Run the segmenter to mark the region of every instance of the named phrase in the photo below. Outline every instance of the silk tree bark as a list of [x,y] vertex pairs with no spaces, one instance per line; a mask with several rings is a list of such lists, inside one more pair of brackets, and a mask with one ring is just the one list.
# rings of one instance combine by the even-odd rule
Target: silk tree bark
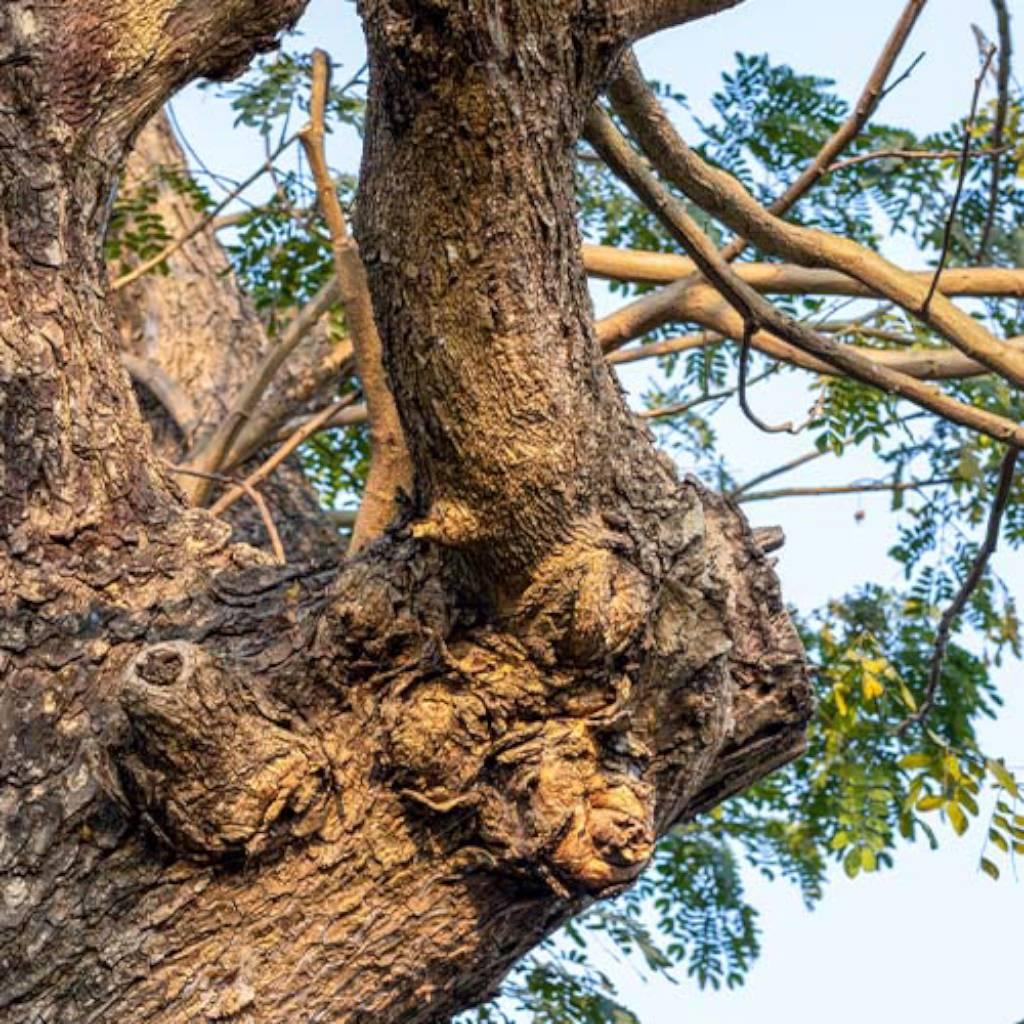
[[11,1021],[435,1022],[489,995],[513,961],[569,915],[633,882],[650,857],[656,836],[799,754],[810,701],[801,652],[767,560],[737,510],[691,481],[678,481],[623,402],[594,339],[572,203],[572,152],[584,115],[625,45],[642,32],[729,4],[598,0],[363,2],[373,78],[358,227],[391,382],[417,467],[416,492],[401,520],[356,559],[339,564],[272,566],[257,550],[229,543],[229,526],[186,506],[149,446],[120,359],[97,243],[125,148],[154,109],[187,77],[233,70],[299,12],[300,2],[78,1],[47,5],[10,3],[0,13],[9,58],[0,66],[3,482],[0,488],[0,1014]]

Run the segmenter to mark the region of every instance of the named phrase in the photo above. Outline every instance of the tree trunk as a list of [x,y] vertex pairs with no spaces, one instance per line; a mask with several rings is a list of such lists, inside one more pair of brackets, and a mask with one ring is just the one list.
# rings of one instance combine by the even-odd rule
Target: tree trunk
[[255,549],[229,543],[230,527],[184,504],[149,443],[122,367],[98,249],[107,202],[130,138],[174,87],[192,75],[230,70],[300,10],[300,2],[166,0],[72,1],[55,7],[10,3],[0,12],[0,38],[25,58],[0,67],[0,275],[0,431],[0,1015],[18,1021],[434,1022],[487,997],[519,955],[593,900],[628,887],[647,863],[657,836],[799,753],[810,701],[801,652],[770,567],[737,510],[691,481],[679,482],[625,405],[595,343],[572,206],[572,151],[584,114],[626,42],[663,16],[650,1],[363,2],[373,80],[358,226],[391,381],[418,471],[414,504],[381,540],[342,565],[275,567]]
[[[251,302],[240,290],[226,255],[211,230],[197,233],[166,259],[163,272],[146,275],[113,294],[123,356],[159,455],[175,463],[187,463],[229,413],[235,399],[272,346],[269,337]],[[187,174],[187,162],[163,112],[142,130],[127,164],[121,191],[128,197],[154,196],[146,211],[157,215],[172,238],[187,237],[203,220],[189,196],[171,184],[171,175]],[[320,509],[316,495],[294,457],[286,461],[261,487],[288,558],[293,561],[341,555],[345,546]],[[263,405],[263,411],[288,408],[294,416],[332,401],[344,376],[345,360],[336,360],[325,321],[314,326],[276,377]],[[270,541],[260,513],[248,499],[233,505],[227,514],[236,538],[266,549]],[[259,449],[232,472],[243,477],[271,453]],[[111,277],[133,266],[119,262]],[[337,366],[334,375],[320,373],[322,366]]]

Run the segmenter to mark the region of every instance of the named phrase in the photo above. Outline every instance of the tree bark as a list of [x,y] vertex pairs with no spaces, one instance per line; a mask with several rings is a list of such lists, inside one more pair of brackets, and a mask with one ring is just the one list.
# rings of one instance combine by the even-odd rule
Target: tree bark
[[0,602],[0,1014],[12,1021],[418,1022],[438,1022],[490,995],[516,957],[593,900],[628,887],[648,862],[657,836],[800,753],[810,701],[802,654],[769,564],[735,507],[674,474],[625,405],[595,341],[572,204],[572,152],[585,112],[637,27],[633,3],[363,0],[373,76],[358,228],[392,387],[417,469],[416,495],[388,534],[342,565],[275,567],[255,549],[229,543],[229,526],[184,505],[148,442],[120,358],[97,246],[123,149],[157,104],[189,75],[233,68],[302,5],[264,2],[93,4],[82,1],[43,8],[8,4],[0,38],[27,46],[29,62],[0,68],[2,327],[3,430]]
[[[122,353],[159,455],[173,463],[187,463],[227,416],[236,398],[272,346],[255,308],[239,287],[225,253],[211,230],[196,234],[168,258],[162,272],[148,274],[113,294]],[[190,197],[172,185],[172,175],[188,174],[187,161],[163,112],[143,128],[128,161],[120,191],[127,197],[154,196],[147,212],[157,214],[171,237],[187,236],[202,219]],[[290,561],[340,555],[345,545],[322,512],[315,493],[303,474],[297,459],[291,458],[261,487]],[[333,363],[333,344],[324,319],[311,328],[299,347],[278,374],[261,407],[262,413],[285,407],[295,416],[332,401],[346,376],[344,359]],[[232,506],[227,515],[236,539],[267,549],[269,540],[259,511],[248,500]],[[231,471],[243,477],[271,453],[260,449]],[[325,364],[337,367],[333,375],[317,373]],[[113,268],[112,279],[124,267]]]

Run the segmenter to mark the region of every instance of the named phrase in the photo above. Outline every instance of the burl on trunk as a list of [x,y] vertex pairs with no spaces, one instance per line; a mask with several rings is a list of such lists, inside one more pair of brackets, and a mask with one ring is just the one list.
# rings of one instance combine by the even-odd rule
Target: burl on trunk
[[363,0],[373,83],[357,225],[391,384],[416,468],[415,492],[388,532],[346,563],[278,566],[230,537],[230,526],[188,506],[153,451],[122,364],[98,246],[115,182],[134,135],[172,91],[192,76],[232,72],[300,13],[301,0],[74,0],[45,4],[9,0],[0,11],[0,1016],[13,1022],[152,1021],[156,1022],[439,1021],[488,996],[515,959],[588,902],[628,887],[649,860],[656,837],[798,754],[811,704],[800,647],[769,564],[737,510],[691,481],[679,481],[625,405],[594,339],[572,200],[572,153],[585,115],[625,45],[641,33],[730,5],[728,0],[505,0]]

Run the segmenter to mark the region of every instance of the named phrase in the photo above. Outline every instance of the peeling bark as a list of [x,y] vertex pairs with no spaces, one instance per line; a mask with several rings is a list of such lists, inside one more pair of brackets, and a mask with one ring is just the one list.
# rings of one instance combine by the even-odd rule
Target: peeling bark
[[[490,995],[510,965],[563,920],[635,881],[660,834],[800,753],[810,701],[802,653],[766,558],[735,506],[676,476],[624,403],[595,341],[572,205],[572,152],[584,114],[632,33],[633,4],[576,0],[362,2],[373,72],[358,227],[391,384],[417,469],[416,494],[386,535],[344,564],[273,566],[255,549],[229,543],[230,526],[184,506],[148,444],[120,362],[97,249],[105,196],[117,173],[120,147],[90,134],[105,162],[73,161],[86,59],[74,52],[69,90],[44,97],[45,69],[6,69],[40,106],[0,116],[13,156],[2,163],[4,513],[0,572],[0,1014],[16,1023],[89,1021],[438,1022]],[[102,48],[86,2],[48,9],[40,38],[127,63],[95,80],[96,123],[128,141],[150,106],[189,74],[232,65],[298,10],[295,3],[122,3],[105,24]],[[152,63],[138,62],[125,32],[145,8],[164,18]],[[25,211],[53,180],[41,228]],[[143,100],[118,96],[135,74]],[[0,77],[0,109],[18,99]]]

